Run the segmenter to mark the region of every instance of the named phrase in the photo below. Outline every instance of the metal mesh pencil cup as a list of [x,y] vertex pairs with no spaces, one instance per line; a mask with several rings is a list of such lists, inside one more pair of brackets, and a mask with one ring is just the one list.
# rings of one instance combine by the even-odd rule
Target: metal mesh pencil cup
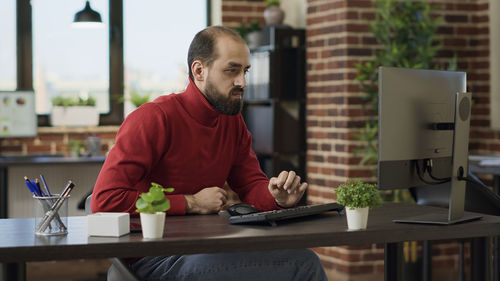
[[48,236],[51,235],[63,235],[67,234],[68,208],[68,204],[69,196],[63,201],[60,207],[56,210],[50,210],[56,201],[60,198],[60,194],[54,194],[51,196],[43,197],[37,196],[33,196],[34,201],[35,223],[35,234],[38,235]]

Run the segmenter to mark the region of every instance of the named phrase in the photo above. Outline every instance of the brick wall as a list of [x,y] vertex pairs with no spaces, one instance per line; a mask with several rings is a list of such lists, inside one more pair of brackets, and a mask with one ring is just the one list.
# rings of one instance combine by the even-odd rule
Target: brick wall
[[87,136],[97,136],[100,140],[100,155],[104,154],[109,151],[114,143],[116,134],[118,130],[119,126],[99,126],[101,127],[79,128],[49,127],[39,127],[37,137],[21,138],[10,138],[0,139],[0,155],[24,155],[28,154],[35,155],[56,155],[71,156],[70,142],[73,140],[80,140],[86,147],[86,140]]
[[[366,120],[371,117],[364,109],[357,82],[353,80],[356,73],[355,63],[368,60],[377,47],[366,21],[373,19],[372,4],[370,0],[339,0],[335,1],[309,0],[307,14],[307,136],[308,151],[307,164],[308,181],[310,185],[308,196],[309,202],[316,203],[335,200],[333,189],[349,177],[360,177],[372,182],[376,180],[367,168],[358,166],[360,158],[355,156],[353,152],[360,144],[352,137],[352,133],[359,133]],[[472,111],[470,153],[498,153],[498,135],[489,128],[489,74],[488,1],[484,0],[471,1],[447,0],[445,1],[428,1],[443,7],[435,14],[445,18],[438,30],[438,36],[443,45],[443,49],[439,54],[439,62],[446,63],[455,53],[458,58],[458,68],[468,73],[468,88],[473,94],[474,105]],[[321,248],[317,250],[333,280],[369,280],[382,280],[383,266],[383,248],[377,245],[362,247]],[[438,243],[433,248],[434,280],[455,280],[458,266],[457,247],[456,243]],[[437,270],[439,265],[445,265],[445,270]]]

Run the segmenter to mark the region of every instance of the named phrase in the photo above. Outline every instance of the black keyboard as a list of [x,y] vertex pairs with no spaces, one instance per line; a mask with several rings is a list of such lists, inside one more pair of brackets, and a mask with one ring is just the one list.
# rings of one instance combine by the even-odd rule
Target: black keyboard
[[267,222],[273,226],[276,226],[276,221],[315,215],[330,211],[337,211],[340,215],[345,206],[335,203],[325,203],[327,204],[309,205],[305,206],[301,206],[293,208],[269,211],[253,213],[244,215],[229,216],[229,223],[232,224],[259,223]]

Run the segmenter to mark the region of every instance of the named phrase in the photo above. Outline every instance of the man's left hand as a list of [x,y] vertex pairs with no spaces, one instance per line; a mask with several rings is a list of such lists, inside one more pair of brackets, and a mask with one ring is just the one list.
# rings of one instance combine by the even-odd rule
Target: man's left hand
[[279,206],[286,208],[296,205],[303,195],[308,185],[306,182],[300,183],[301,178],[293,171],[282,171],[278,177],[273,177],[270,179],[268,188],[271,194]]

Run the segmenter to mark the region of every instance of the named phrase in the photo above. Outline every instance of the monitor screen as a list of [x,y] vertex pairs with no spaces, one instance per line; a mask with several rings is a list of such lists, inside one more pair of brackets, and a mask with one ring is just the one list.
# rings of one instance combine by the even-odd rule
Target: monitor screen
[[451,187],[449,202],[449,212],[447,216],[436,215],[432,214],[399,222],[412,222],[448,224],[476,218],[464,218],[465,181],[468,174],[468,149],[471,94],[466,92],[466,72],[396,68],[392,67],[379,67],[379,123],[378,134],[379,139],[378,172],[378,185],[380,189],[404,189],[412,187],[435,186],[445,183],[449,183]]
[[29,137],[37,135],[37,116],[35,110],[35,99],[33,91],[0,91],[0,138],[13,137]]

